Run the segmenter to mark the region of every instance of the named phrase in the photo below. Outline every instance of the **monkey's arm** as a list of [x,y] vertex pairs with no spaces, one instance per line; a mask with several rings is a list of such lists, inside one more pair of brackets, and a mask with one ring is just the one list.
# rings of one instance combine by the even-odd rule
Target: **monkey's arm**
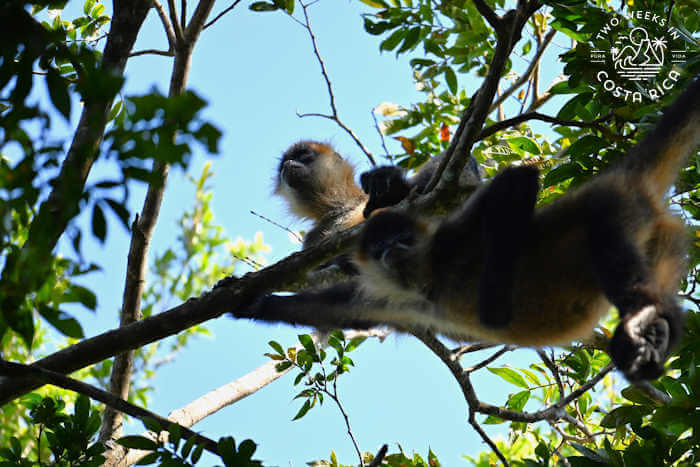
[[326,288],[299,292],[293,295],[265,295],[259,298],[249,306],[236,310],[231,313],[235,318],[247,318],[259,321],[288,323],[294,325],[305,325],[329,329],[360,329],[364,330],[381,325],[387,325],[400,329],[412,329],[411,320],[416,320],[415,315],[421,310],[415,310],[422,305],[409,303],[395,304],[381,298],[374,297],[362,292],[357,282],[349,281]]
[[[408,178],[404,169],[397,166],[384,166],[375,168],[363,173],[360,178],[362,188],[369,197],[363,213],[366,219],[374,210],[399,204],[415,187],[420,193],[424,191],[445,156],[444,152],[428,160],[413,177]],[[459,178],[459,185],[463,187],[469,186],[474,187],[480,184],[481,177],[476,159],[472,156],[468,160]]]

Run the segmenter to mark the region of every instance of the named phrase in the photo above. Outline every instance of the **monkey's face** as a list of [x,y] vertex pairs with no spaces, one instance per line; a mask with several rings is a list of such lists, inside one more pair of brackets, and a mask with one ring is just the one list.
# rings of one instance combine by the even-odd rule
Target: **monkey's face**
[[282,156],[278,170],[275,192],[287,200],[292,211],[301,217],[318,218],[327,210],[326,201],[329,191],[336,190],[342,184],[349,174],[352,181],[352,168],[329,145],[310,141],[302,141],[291,146]]

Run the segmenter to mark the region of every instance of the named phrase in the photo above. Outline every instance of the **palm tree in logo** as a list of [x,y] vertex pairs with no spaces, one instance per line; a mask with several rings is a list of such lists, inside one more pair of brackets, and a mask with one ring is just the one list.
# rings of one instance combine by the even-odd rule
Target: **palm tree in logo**
[[663,64],[664,56],[664,50],[666,44],[663,38],[654,39],[653,44],[649,37],[647,31],[641,27],[636,27],[630,31],[628,37],[631,44],[626,45],[620,50],[614,47],[611,51],[614,64],[616,69],[631,71],[652,67],[657,68]]

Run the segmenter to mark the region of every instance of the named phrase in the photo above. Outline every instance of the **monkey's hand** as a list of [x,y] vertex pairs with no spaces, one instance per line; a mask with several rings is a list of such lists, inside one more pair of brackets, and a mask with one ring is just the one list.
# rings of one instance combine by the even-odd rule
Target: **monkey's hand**
[[657,304],[644,307],[636,313],[629,313],[625,315],[616,330],[609,346],[610,355],[617,368],[624,373],[627,379],[631,382],[656,379],[663,374],[664,363],[678,340],[682,326],[682,320],[676,304],[671,305],[671,310],[662,311],[664,305]]
[[382,166],[363,173],[360,178],[361,185],[364,191],[369,195],[369,199],[364,209],[363,214],[366,218],[375,210],[381,208],[395,205],[401,201],[409,194],[411,187],[406,179],[403,169],[395,166]]

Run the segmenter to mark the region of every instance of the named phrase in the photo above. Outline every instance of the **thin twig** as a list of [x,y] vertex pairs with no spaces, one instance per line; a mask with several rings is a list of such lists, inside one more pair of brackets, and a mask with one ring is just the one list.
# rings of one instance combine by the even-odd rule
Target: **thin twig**
[[492,135],[497,132],[502,130],[530,120],[538,120],[565,126],[572,126],[584,128],[592,128],[602,132],[611,132],[600,124],[612,119],[612,112],[604,116],[589,122],[573,120],[565,120],[536,112],[528,112],[509,119],[504,120],[493,124],[483,129],[477,137],[477,140],[482,140]]
[[501,461],[505,467],[509,467],[510,464],[494,442],[490,438],[481,427],[478,423],[475,418],[475,411],[470,408],[468,420],[470,424],[480,436],[484,442],[488,444],[490,448],[497,456]]
[[483,368],[491,363],[497,359],[505,353],[515,350],[517,346],[507,345],[502,348],[486,359],[473,366],[464,368],[465,373],[471,373],[478,370]]
[[292,235],[299,243],[303,243],[303,238],[299,234],[269,218],[250,209],[250,213],[270,223],[275,226],[280,228]]
[[380,129],[379,127],[379,123],[377,119],[373,108],[370,113],[371,113],[377,132],[379,135],[382,147],[384,150],[385,154],[387,158],[391,158],[390,152],[389,151],[386,145],[386,143],[384,135]]
[[360,466],[364,466],[364,464],[361,451],[357,442],[354,435],[350,425],[349,418],[342,405],[340,401],[338,396],[337,385],[337,377],[333,379],[333,394],[326,390],[323,391],[331,397],[336,404],[340,411],[344,419],[345,425],[346,423],[347,432],[352,442],[358,456],[360,462]]
[[316,2],[311,2],[307,4],[300,2],[305,20],[303,23],[293,18],[302,25],[309,35],[317,61],[320,66],[322,75],[326,84],[332,115],[330,116],[318,114],[296,114],[300,117],[309,116],[318,116],[334,120],[342,129],[346,131],[368,158],[372,166],[376,166],[376,162],[370,151],[364,145],[352,130],[340,120],[335,102],[335,98],[331,82],[323,59],[319,51],[316,37],[310,24],[310,20],[307,9]]
[[211,21],[204,25],[203,29],[206,29],[211,26],[222,17],[227,13],[233,9],[239,4],[241,0],[234,0],[234,2],[220,13],[213,19]]
[[175,53],[174,52],[170,50],[166,51],[153,49],[147,49],[140,51],[134,52],[129,55],[129,57],[133,57],[150,54],[155,55],[174,57]]
[[545,36],[542,43],[538,48],[528,67],[522,75],[508,88],[499,96],[494,101],[489,110],[489,112],[494,110],[521,86],[528,81],[531,75],[538,65],[542,55],[548,46],[557,31],[552,28]]
[[564,389],[559,372],[558,367],[554,363],[546,354],[543,349],[537,349],[537,353],[540,357],[543,362],[547,367],[550,371],[555,379],[557,386],[559,390],[559,397],[562,397],[564,393]]

